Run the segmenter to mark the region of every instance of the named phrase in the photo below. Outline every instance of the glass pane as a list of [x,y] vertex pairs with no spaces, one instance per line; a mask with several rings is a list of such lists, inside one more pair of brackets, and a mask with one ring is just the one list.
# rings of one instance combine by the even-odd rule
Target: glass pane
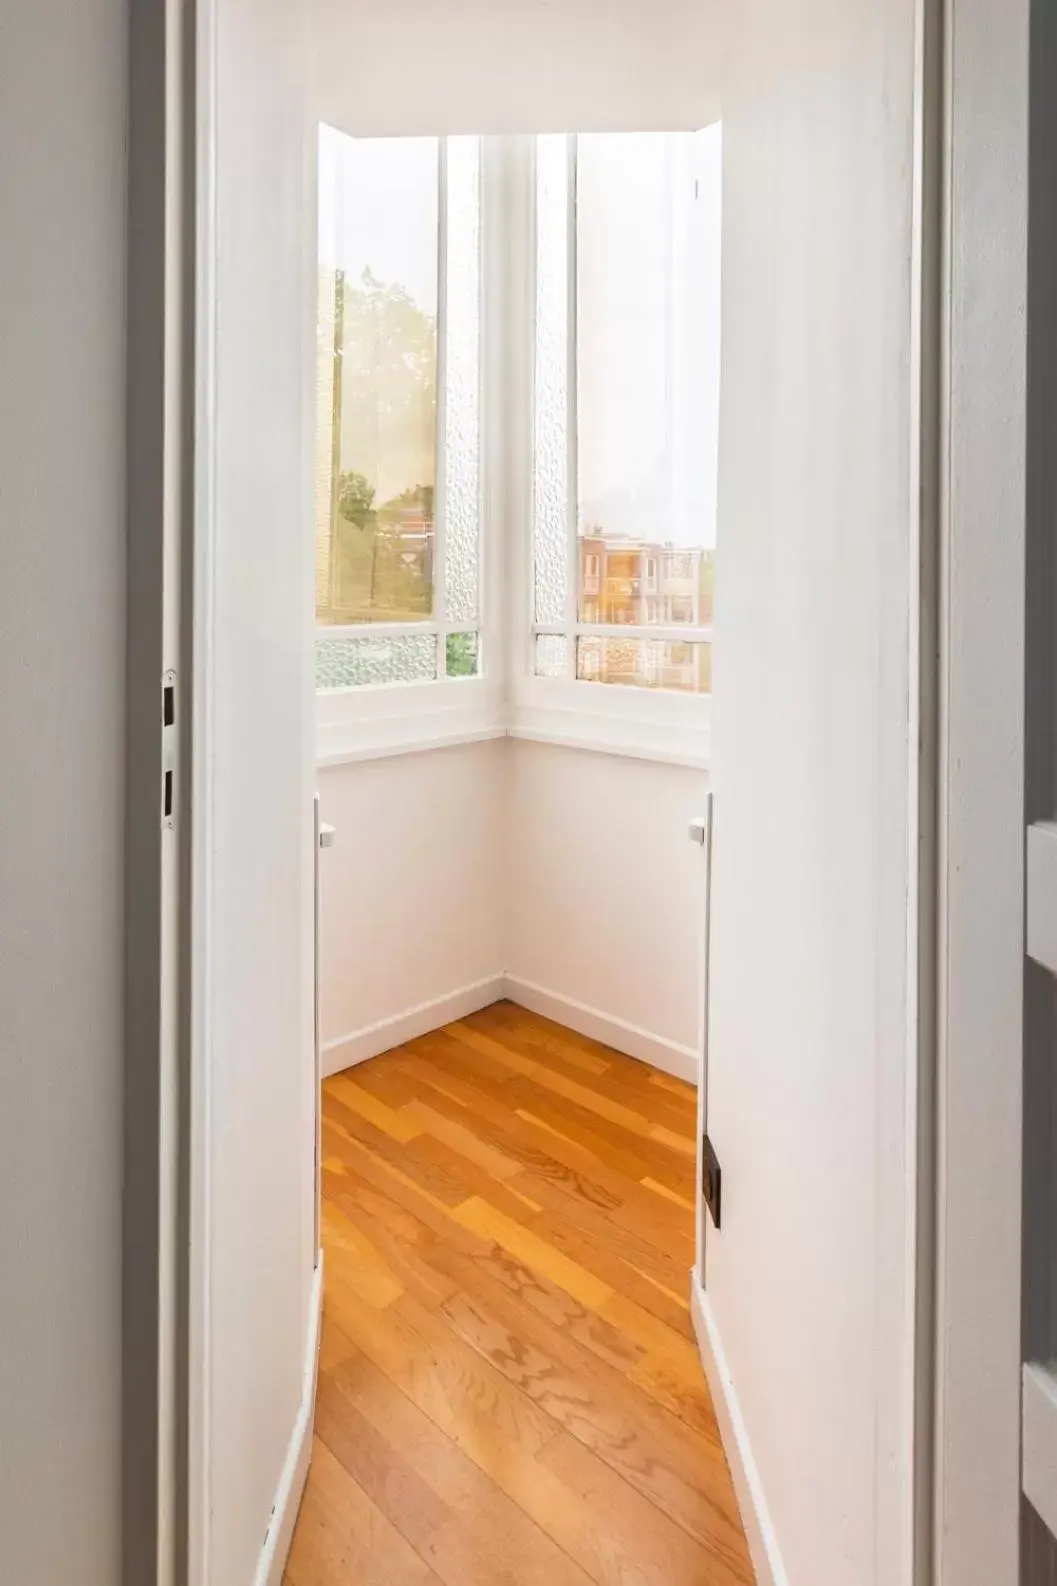
[[569,258],[568,233],[569,171],[567,136],[547,134],[536,139],[536,285],[533,519],[534,587],[535,621],[552,624],[566,619],[569,534],[568,407],[568,338]]
[[446,202],[446,274],[444,392],[444,462],[443,489],[446,621],[473,623],[478,616],[479,590],[480,441],[480,139],[462,136],[447,139]]
[[567,675],[567,641],[565,635],[537,635],[535,639],[535,660],[534,671],[537,676],[549,678],[563,677]]
[[446,673],[448,677],[471,677],[477,675],[479,668],[479,634],[471,632],[448,634],[446,641]]
[[318,637],[316,643],[316,691],[340,690],[362,686],[435,680],[437,673],[437,640],[435,634],[423,633],[397,636],[369,635],[358,637]]
[[703,641],[670,641],[646,637],[609,638],[598,636],[582,636],[577,641],[577,676],[579,680],[694,693],[709,693],[711,689],[711,644]]
[[322,624],[428,619],[433,607],[438,281],[438,146],[436,138],[355,139],[322,125],[319,144],[319,305],[317,351],[316,559],[317,621]]
[[719,352],[720,163],[719,128],[704,133],[584,135],[577,142],[577,456],[580,620],[588,623],[698,626],[711,624],[716,530]]

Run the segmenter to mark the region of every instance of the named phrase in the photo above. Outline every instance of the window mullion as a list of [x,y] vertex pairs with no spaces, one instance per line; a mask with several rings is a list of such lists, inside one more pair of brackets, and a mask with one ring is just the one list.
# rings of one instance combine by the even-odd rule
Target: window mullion
[[579,513],[578,374],[577,318],[578,296],[577,257],[577,135],[570,134],[568,142],[567,217],[567,248],[568,294],[567,317],[567,467],[568,515],[568,565],[566,598],[567,616],[567,674],[574,678],[577,674],[576,644],[579,598],[578,519]]
[[446,404],[448,258],[447,233],[448,187],[448,138],[441,136],[438,140],[438,207],[437,380],[435,410],[435,461],[433,573],[433,615],[437,628],[437,678],[446,676],[446,462]]

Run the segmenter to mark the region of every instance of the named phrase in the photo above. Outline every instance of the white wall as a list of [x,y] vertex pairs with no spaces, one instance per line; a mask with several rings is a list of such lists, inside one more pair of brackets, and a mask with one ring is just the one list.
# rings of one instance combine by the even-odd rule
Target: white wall
[[492,1001],[505,966],[510,833],[505,814],[507,742],[497,740],[320,770],[318,774],[322,818],[336,827],[336,845],[322,855],[321,1008],[326,1071],[331,1072],[469,1010],[464,1000]]
[[649,761],[511,739],[510,800],[505,824],[510,834],[508,967],[514,995],[532,996],[541,1009],[566,1022],[589,1010],[610,1023],[608,1038],[688,1076],[696,1072],[702,1004],[702,948],[704,872],[700,851],[687,840],[689,820],[702,814],[708,779],[704,772]]
[[754,0],[742,7],[731,89],[724,106],[723,390],[714,744],[715,843],[708,1124],[724,1171],[723,1228],[706,1242],[706,1295],[791,1586],[904,1586],[910,1580],[909,1131],[907,992],[910,563],[911,217],[914,6],[911,0]]
[[29,1586],[115,1586],[120,1568],[121,1279],[124,677],[124,403],[125,8],[121,0],[77,0],[45,11],[31,0],[5,0],[0,21],[0,498],[0,1174],[0,1542],[3,1578]]
[[379,135],[445,132],[491,133],[701,127],[715,120],[727,7],[719,0],[604,0],[521,0],[516,4],[497,4],[495,0],[459,0],[458,4],[437,5],[436,0],[391,0],[385,5],[351,4],[346,0],[315,0],[312,8],[316,91],[320,118],[351,132]]
[[311,586],[309,376],[313,287],[301,22],[286,0],[219,0],[217,19],[216,512],[212,566],[214,673],[213,777],[205,836],[212,858],[208,929],[209,1044],[203,1083],[209,1083],[208,1322],[208,1580],[230,1586],[252,1586],[257,1574],[301,1412],[313,1265],[312,799]]
[[317,773],[323,819],[336,826],[336,845],[323,854],[321,997],[325,1072],[336,1072],[505,994],[689,1078],[696,1075],[702,1005],[703,864],[687,836],[688,823],[702,811],[706,774],[670,765],[513,739],[500,740],[323,769]]

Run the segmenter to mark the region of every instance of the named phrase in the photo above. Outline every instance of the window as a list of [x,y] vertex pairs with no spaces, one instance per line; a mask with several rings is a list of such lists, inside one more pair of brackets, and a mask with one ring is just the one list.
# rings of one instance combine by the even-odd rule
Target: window
[[315,498],[317,745],[323,763],[511,731],[699,764],[707,758],[718,422],[719,132],[486,138],[354,138],[325,125],[319,131]]
[[536,140],[536,255],[532,527],[534,667],[537,676],[698,695],[710,692],[712,597],[714,583],[718,346],[715,288],[718,282],[718,128],[697,134],[546,135]]
[[470,678],[481,673],[480,438],[480,142],[476,137],[356,139],[323,125],[319,135],[319,240],[315,478],[316,688],[327,692]]

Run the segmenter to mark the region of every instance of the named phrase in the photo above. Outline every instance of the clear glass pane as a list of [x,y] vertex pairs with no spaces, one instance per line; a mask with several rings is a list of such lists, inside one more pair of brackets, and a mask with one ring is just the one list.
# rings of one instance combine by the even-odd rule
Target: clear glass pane
[[319,306],[317,348],[316,555],[317,620],[320,624],[425,620],[433,610],[438,285],[438,142],[432,138],[355,139],[322,125],[319,142]]
[[581,530],[579,545],[579,615],[582,623],[608,625],[620,624],[678,626],[708,626],[712,624],[715,577],[715,551],[709,548],[673,548],[670,544],[607,535],[599,530],[588,533]]
[[444,460],[443,489],[446,621],[472,623],[479,615],[480,430],[480,178],[481,144],[477,137],[460,136],[447,139],[446,202],[446,278],[444,391]]
[[534,408],[533,533],[535,621],[554,624],[565,620],[568,594],[569,504],[568,436],[569,306],[569,139],[564,135],[547,134],[536,139],[536,298]]
[[565,635],[537,635],[535,639],[535,658],[534,671],[536,676],[548,678],[563,677],[567,675],[567,641]]
[[480,654],[479,634],[472,632],[463,632],[448,635],[446,639],[446,673],[448,677],[462,678],[476,676],[479,670]]
[[437,673],[437,639],[433,633],[394,636],[372,635],[339,638],[319,635],[316,642],[316,689],[321,692],[365,686],[435,680]]
[[577,641],[577,676],[579,680],[692,693],[709,693],[711,689],[711,644],[703,641],[670,641],[647,637],[610,638],[598,636],[581,636]]
[[577,142],[577,457],[580,620],[586,623],[697,626],[711,624],[716,515],[719,367],[720,159],[719,128],[703,133],[584,135]]

